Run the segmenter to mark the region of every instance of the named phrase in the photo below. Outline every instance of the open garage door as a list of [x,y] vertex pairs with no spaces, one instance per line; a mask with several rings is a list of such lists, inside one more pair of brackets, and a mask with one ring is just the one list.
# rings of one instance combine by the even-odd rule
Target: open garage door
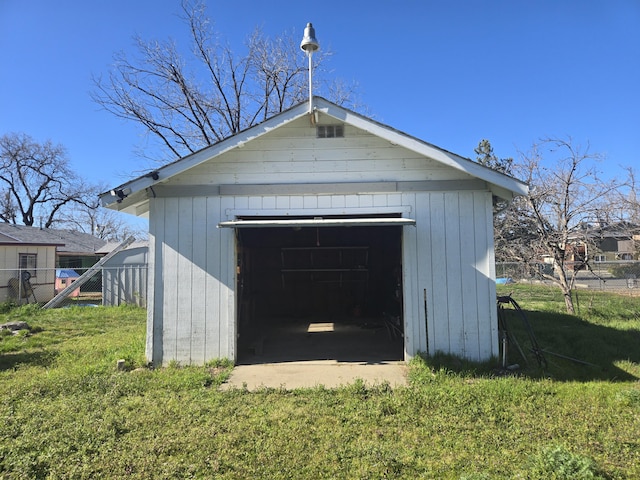
[[402,361],[404,357],[404,339],[402,315],[402,226],[414,224],[414,220],[392,216],[367,217],[282,218],[247,217],[218,225],[236,229],[237,249],[237,287],[238,363],[257,363],[314,360],[328,360],[362,362]]

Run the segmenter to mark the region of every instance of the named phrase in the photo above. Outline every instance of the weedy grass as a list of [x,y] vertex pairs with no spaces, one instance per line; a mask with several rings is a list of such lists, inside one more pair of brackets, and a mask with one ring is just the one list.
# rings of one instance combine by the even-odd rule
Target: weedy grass
[[630,381],[640,379],[640,297],[613,294],[599,291],[581,290],[574,291],[574,299],[577,309],[577,315],[567,315],[560,290],[549,286],[509,285],[498,288],[500,295],[510,294],[522,308],[548,363],[548,369],[539,369],[535,357],[531,354],[532,346],[522,320],[512,309],[505,308],[508,323],[527,358],[523,358],[515,348],[510,348],[511,360],[525,368],[528,375],[549,376],[557,380],[575,381],[580,380]]
[[[227,378],[232,366],[224,360],[199,367],[146,368],[144,357],[145,310],[130,307],[61,309],[48,311],[17,309],[0,316],[0,323],[19,318],[33,326],[30,336],[0,338],[0,478],[214,478],[367,479],[371,478],[518,479],[607,479],[640,478],[640,372],[636,337],[640,329],[635,313],[637,299],[594,298],[592,316],[566,316],[556,303],[563,301],[551,290],[518,287],[513,296],[527,312],[540,344],[569,357],[580,357],[598,368],[557,357],[543,371],[534,362],[511,375],[496,376],[496,362],[476,364],[445,355],[415,358],[410,365],[410,386],[393,390],[389,385],[368,386],[360,381],[335,390],[322,387],[293,390],[276,389],[220,391],[217,387]],[[117,370],[116,360],[125,358],[127,369]]]

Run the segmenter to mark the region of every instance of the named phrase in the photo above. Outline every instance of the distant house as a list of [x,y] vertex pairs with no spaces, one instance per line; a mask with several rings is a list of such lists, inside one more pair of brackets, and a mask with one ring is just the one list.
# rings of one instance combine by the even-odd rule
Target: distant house
[[98,251],[107,243],[91,235],[80,232],[50,229],[0,223],[0,302],[20,298],[20,302],[31,301],[44,302],[50,300],[56,293],[56,273],[56,268],[70,269],[79,268],[86,268],[96,263],[103,254]]
[[601,261],[634,260],[638,259],[638,253],[637,244],[640,227],[626,222],[617,222],[617,223],[606,225],[592,232],[590,239],[595,249],[592,250],[592,254],[595,261]]
[[286,349],[259,342],[261,338],[276,341],[288,333],[306,335],[315,320],[338,334],[340,329],[359,328],[362,333],[342,352],[320,352],[316,358],[343,358],[370,347],[368,329],[378,321],[391,322],[393,337],[402,343],[389,359],[408,360],[420,352],[445,352],[480,361],[499,355],[492,214],[494,197],[508,201],[529,191],[524,183],[315,96],[311,113],[305,102],[246,130],[102,194],[103,206],[149,218],[150,227],[147,357],[153,364],[181,363],[200,364],[222,356],[238,362],[259,350]]
[[638,245],[640,238],[640,227],[628,222],[618,222],[604,225],[586,225],[579,231],[570,236],[571,242],[570,246],[572,254],[570,258],[578,264],[583,264],[585,260],[596,262],[609,262],[637,260],[639,258]]

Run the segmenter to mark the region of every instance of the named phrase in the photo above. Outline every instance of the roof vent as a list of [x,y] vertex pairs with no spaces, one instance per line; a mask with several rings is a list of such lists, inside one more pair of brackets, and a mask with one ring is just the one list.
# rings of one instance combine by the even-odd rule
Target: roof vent
[[344,125],[320,125],[316,127],[317,133],[317,138],[340,138],[344,137]]

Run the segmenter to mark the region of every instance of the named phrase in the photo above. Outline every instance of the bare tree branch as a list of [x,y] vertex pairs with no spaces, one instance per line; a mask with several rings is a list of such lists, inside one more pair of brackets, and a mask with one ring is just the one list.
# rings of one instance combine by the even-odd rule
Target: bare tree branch
[[[94,77],[93,100],[114,115],[140,125],[173,157],[180,157],[235,134],[305,100],[306,87],[307,58],[298,45],[298,40],[288,33],[276,38],[266,37],[258,28],[247,38],[245,54],[235,54],[229,46],[219,41],[212,23],[207,16],[205,2],[183,0],[181,14],[191,36],[191,57],[185,59],[173,41],[146,41],[136,38],[138,58],[131,59],[122,53],[115,55],[115,65],[107,77]],[[322,72],[321,63],[331,52],[320,52],[313,57],[316,75]],[[343,88],[335,101],[347,105],[351,91]]]
[[84,205],[97,204],[95,193],[71,170],[64,148],[60,145],[53,145],[50,141],[40,144],[25,134],[6,134],[0,138],[0,189],[3,193],[0,220],[14,224],[20,221],[25,225],[33,226],[38,219],[44,228],[48,228],[58,222],[62,211],[71,204],[80,204]]
[[589,258],[579,251],[579,246],[587,241],[583,226],[599,220],[610,207],[612,195],[618,191],[620,184],[614,180],[605,181],[601,179],[595,166],[602,156],[588,152],[590,147],[582,148],[575,145],[571,139],[550,138],[535,144],[530,152],[522,155],[521,161],[513,167],[516,172],[530,184],[530,193],[525,199],[530,214],[529,218],[536,230],[536,235],[530,246],[537,258],[546,257],[551,263],[555,274],[544,277],[559,285],[563,293],[568,313],[574,313],[572,290],[575,284],[576,272],[582,268],[588,267]]

